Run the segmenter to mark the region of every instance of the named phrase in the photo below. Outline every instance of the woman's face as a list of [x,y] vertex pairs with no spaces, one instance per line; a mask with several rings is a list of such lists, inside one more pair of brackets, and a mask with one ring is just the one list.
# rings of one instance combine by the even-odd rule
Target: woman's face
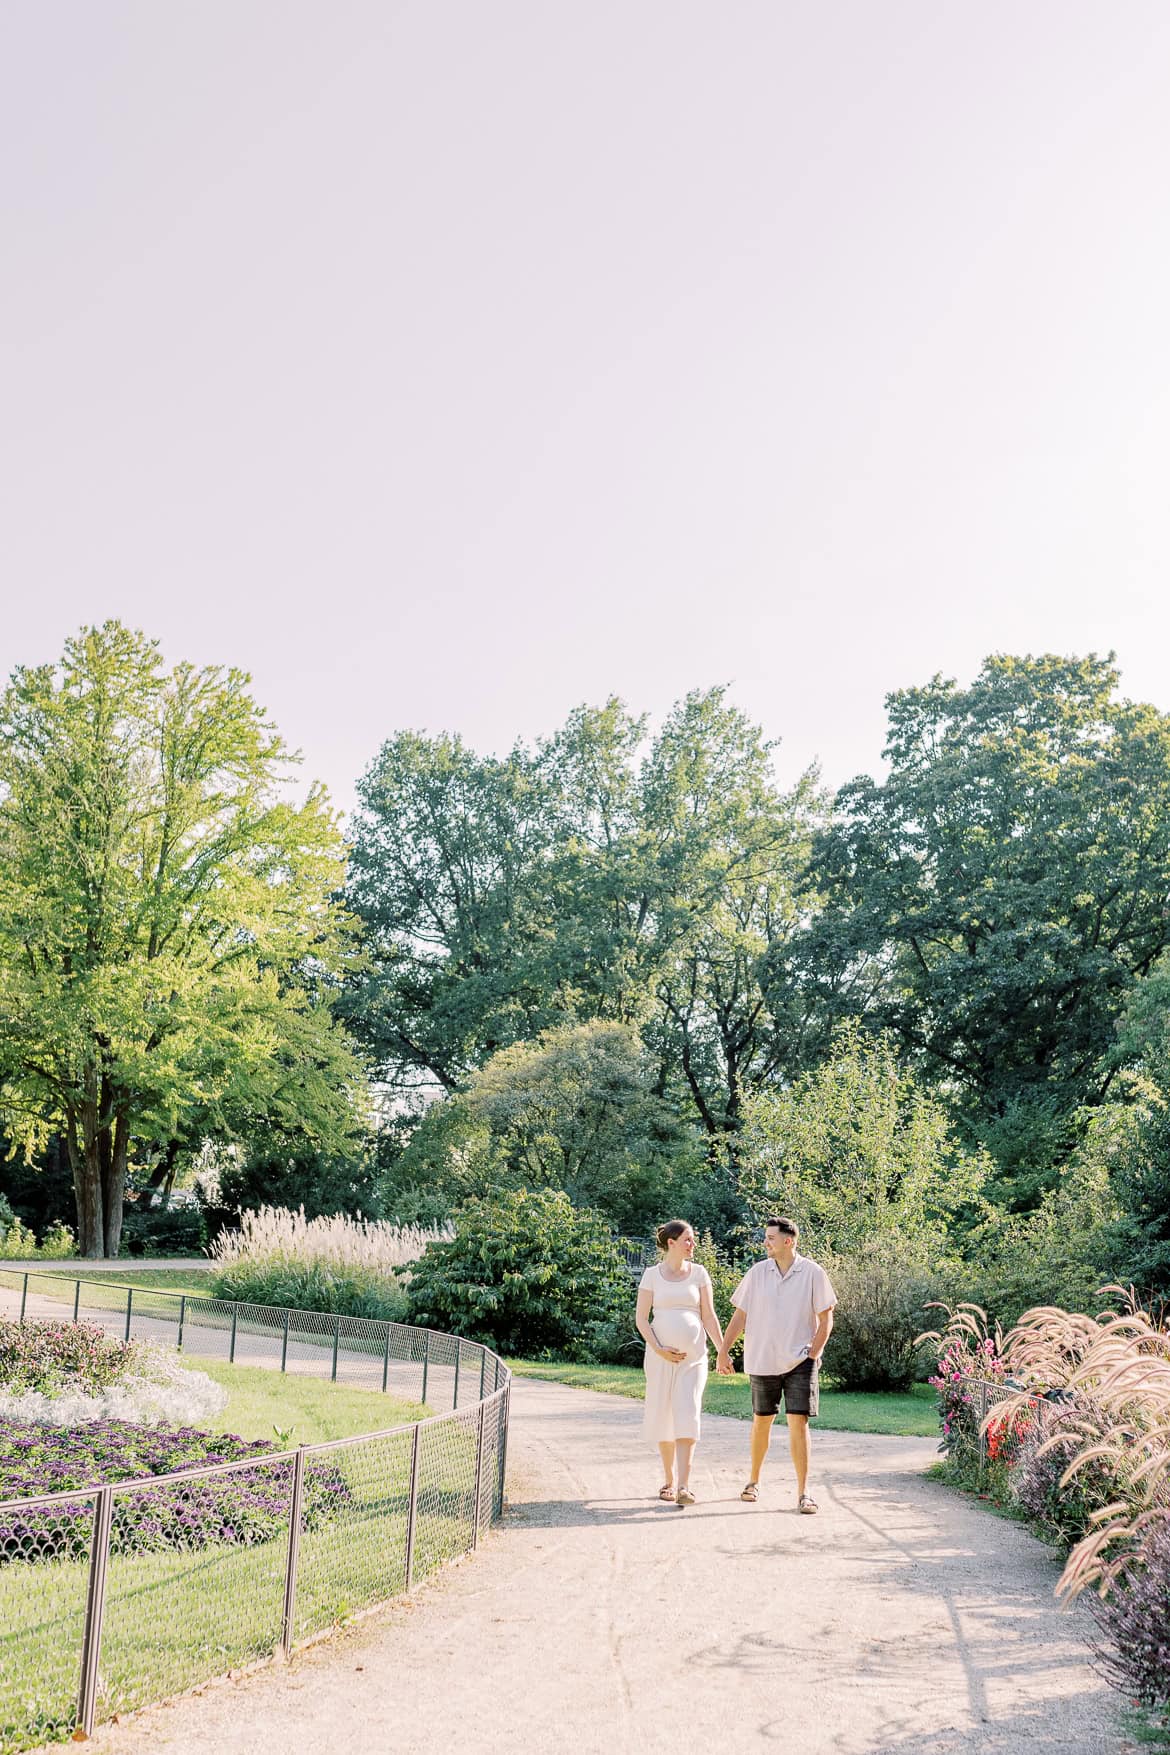
[[692,1229],[688,1227],[678,1238],[672,1240],[669,1246],[669,1250],[681,1259],[687,1260],[693,1257],[695,1246],[695,1237]]

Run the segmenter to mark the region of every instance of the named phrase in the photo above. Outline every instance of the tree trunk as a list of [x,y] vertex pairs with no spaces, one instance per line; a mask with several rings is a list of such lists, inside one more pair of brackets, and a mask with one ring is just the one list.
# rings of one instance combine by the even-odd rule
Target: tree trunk
[[81,1139],[78,1130],[79,1116],[72,1109],[67,1112],[66,1142],[73,1179],[77,1216],[77,1247],[79,1255],[88,1258],[99,1258],[103,1253],[105,1233],[102,1184],[97,1161],[96,1143],[91,1147],[91,1129],[87,1124],[90,1119],[88,1112],[81,1117]]
[[129,1118],[124,1108],[119,1107],[115,1115],[113,1127],[106,1130],[109,1145],[103,1189],[105,1255],[115,1259],[119,1253],[122,1224],[129,1137]]

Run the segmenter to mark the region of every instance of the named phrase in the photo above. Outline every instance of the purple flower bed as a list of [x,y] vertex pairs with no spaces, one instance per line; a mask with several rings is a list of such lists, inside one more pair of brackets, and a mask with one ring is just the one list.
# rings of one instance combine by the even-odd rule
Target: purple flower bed
[[0,1317],[0,1385],[13,1390],[34,1390],[48,1395],[70,1382],[88,1394],[108,1388],[121,1377],[138,1352],[134,1343],[124,1343],[109,1336],[100,1328],[87,1323],[41,1322],[19,1323]]
[[[0,1419],[0,1501],[157,1476],[255,1457],[257,1466],[225,1475],[137,1491],[116,1497],[111,1542],[112,1553],[254,1544],[272,1539],[287,1531],[293,1464],[260,1461],[277,1450],[275,1444],[189,1429],[167,1430],[110,1420],[70,1431]],[[62,1506],[49,1503],[6,1514],[0,1504],[0,1561],[80,1558],[88,1552],[92,1527],[92,1502],[83,1500]],[[329,1465],[309,1465],[305,1477],[303,1529],[317,1527],[350,1501],[351,1493],[340,1471]]]

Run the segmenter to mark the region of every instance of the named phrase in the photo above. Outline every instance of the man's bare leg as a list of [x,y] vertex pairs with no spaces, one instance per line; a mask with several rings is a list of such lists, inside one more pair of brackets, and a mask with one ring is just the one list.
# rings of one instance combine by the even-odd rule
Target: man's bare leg
[[774,1415],[753,1415],[750,1446],[751,1466],[751,1483],[758,1484],[763,1465],[768,1452],[774,1419]]
[[796,1475],[798,1499],[803,1497],[806,1491],[810,1460],[809,1416],[802,1414],[786,1413],[790,1451]]

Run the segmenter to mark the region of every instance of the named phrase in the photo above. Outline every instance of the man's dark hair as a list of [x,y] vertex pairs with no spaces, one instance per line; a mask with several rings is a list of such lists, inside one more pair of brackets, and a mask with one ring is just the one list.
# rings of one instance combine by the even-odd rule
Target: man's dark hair
[[770,1228],[774,1228],[796,1240],[799,1235],[799,1229],[796,1223],[788,1217],[780,1216],[774,1216],[766,1218],[765,1225],[765,1231]]

